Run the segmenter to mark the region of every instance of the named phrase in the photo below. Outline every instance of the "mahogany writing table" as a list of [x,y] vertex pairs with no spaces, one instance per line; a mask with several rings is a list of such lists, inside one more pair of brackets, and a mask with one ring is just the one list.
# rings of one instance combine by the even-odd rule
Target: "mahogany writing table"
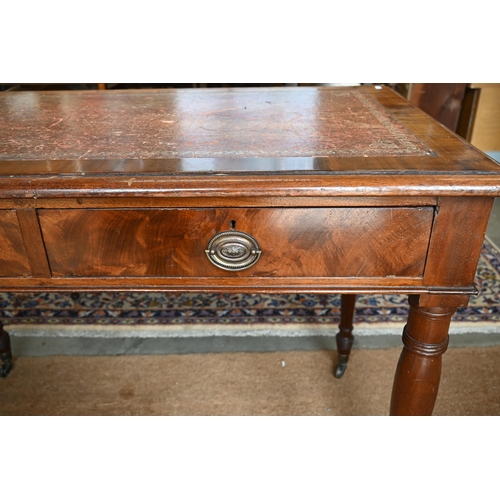
[[[391,414],[431,415],[440,379],[441,357],[448,345],[448,326],[456,308],[468,302],[493,199],[500,193],[500,166],[387,88],[376,86],[347,88],[209,89],[146,91],[16,92],[0,94],[0,289],[6,291],[208,291],[342,293],[343,311],[337,340],[339,353],[335,376],[343,376],[352,343],[352,316],[356,293],[404,293],[410,295],[410,314],[403,332],[403,351],[396,371],[391,404]],[[1,329],[0,352],[4,377],[12,366],[8,333]]]

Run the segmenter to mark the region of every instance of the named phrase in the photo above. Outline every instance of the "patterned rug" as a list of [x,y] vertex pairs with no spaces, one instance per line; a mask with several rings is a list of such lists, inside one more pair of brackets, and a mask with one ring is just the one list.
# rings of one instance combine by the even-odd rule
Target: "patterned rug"
[[[2,293],[0,297],[0,315],[5,325],[36,325],[111,326],[168,325],[180,327],[185,326],[204,326],[229,325],[261,328],[276,326],[303,327],[317,325],[330,326],[339,322],[340,295],[306,294],[213,294],[191,293],[168,294],[160,293],[48,293],[24,294]],[[489,324],[500,321],[500,250],[487,238],[484,243],[476,278],[476,285],[480,292],[478,296],[472,297],[468,307],[459,309],[454,317],[454,323],[470,324],[474,323]],[[408,309],[407,298],[403,295],[359,295],[354,320],[360,326],[390,325],[396,327],[405,322]]]

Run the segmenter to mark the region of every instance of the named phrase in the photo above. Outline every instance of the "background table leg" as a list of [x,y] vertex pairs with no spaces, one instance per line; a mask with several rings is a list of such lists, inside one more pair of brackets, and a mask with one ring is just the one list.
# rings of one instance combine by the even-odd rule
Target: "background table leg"
[[352,334],[353,326],[353,319],[355,308],[356,295],[342,294],[341,297],[341,317],[339,327],[339,332],[336,336],[337,349],[338,355],[338,363],[334,370],[334,376],[337,378],[341,378],[345,372],[354,339]]
[[409,296],[410,310],[407,324],[404,329],[403,336],[404,347],[397,367],[393,386],[390,415],[431,415],[435,404],[440,380],[442,355],[446,351],[448,344],[448,332],[451,319],[457,307],[419,307],[419,296]]
[[4,330],[2,325],[0,323],[0,362],[1,360],[0,369],[0,377],[6,377],[12,368],[12,358],[9,334]]

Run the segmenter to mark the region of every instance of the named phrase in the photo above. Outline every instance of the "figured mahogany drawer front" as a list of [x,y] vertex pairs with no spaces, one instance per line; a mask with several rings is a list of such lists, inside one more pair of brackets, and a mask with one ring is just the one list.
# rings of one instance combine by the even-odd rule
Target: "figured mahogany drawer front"
[[[344,276],[375,277],[393,276],[418,277],[423,273],[433,218],[433,207],[368,207],[364,208],[234,208],[203,209],[39,210],[39,218],[50,266],[54,276],[155,276],[178,277],[242,276],[277,277],[340,277]],[[257,262],[247,269],[234,272],[220,269],[207,258],[207,245],[216,233],[232,230],[248,233],[258,243],[261,253]]]
[[16,213],[14,210],[0,210],[0,276],[4,277],[31,276],[31,270],[25,248]]

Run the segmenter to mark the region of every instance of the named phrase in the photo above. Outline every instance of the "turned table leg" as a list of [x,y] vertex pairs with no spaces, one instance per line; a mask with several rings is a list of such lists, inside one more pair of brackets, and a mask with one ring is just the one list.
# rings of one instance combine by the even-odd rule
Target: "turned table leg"
[[403,331],[403,341],[404,347],[396,371],[393,388],[390,411],[391,415],[431,415],[435,404],[440,380],[442,355],[446,351],[448,344],[448,332],[451,319],[457,307],[419,307],[419,296],[409,296],[410,308],[408,322]]
[[341,297],[341,315],[338,335],[337,333],[336,338],[338,357],[338,363],[334,370],[334,375],[336,378],[340,378],[344,375],[354,339],[352,334],[353,326],[353,319],[355,308],[356,295],[342,294]]
[[6,377],[12,368],[12,358],[9,334],[5,331],[0,322],[0,377]]

